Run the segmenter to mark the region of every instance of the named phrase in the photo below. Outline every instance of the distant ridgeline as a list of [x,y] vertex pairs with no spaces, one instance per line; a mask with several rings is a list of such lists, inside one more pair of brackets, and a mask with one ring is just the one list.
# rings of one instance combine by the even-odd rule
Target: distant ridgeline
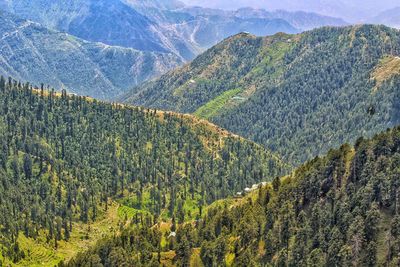
[[330,266],[388,266],[397,267],[400,263],[400,127],[378,134],[372,140],[358,139],[354,148],[346,144],[337,150],[331,150],[326,157],[316,158],[300,167],[290,175],[274,181],[243,198],[220,201],[210,206],[201,220],[176,226],[173,221],[171,229],[166,231],[163,225],[150,228],[146,222],[133,227],[115,238],[102,241],[86,252],[81,254],[69,262],[66,266],[240,266],[313,266],[317,267]]
[[[45,83],[58,90],[65,89],[69,92],[103,99],[109,99],[124,92],[144,81],[160,75],[173,68],[179,66],[182,62],[177,56],[170,53],[143,51],[117,46],[112,46],[101,43],[87,41],[65,33],[45,28],[40,24],[19,18],[20,13],[13,15],[2,11],[0,0],[0,48],[0,75],[9,76],[22,81],[28,81],[33,84],[38,85]],[[50,4],[56,1],[51,1],[40,6],[47,7],[54,12],[58,9]],[[52,15],[41,9],[40,14],[47,18]],[[26,8],[27,12],[34,16],[31,8]],[[34,2],[38,5],[38,1],[24,1],[28,3]],[[23,1],[18,0],[18,3],[24,5]],[[62,1],[65,5],[67,1]]]
[[93,99],[45,91],[38,89],[31,89],[29,84],[22,84],[1,78],[0,84],[0,264],[5,258],[11,262],[20,262],[28,253],[20,249],[19,238],[21,234],[25,237],[47,239],[49,247],[57,246],[57,241],[68,240],[76,222],[91,223],[109,207],[109,199],[120,202],[150,220],[176,217],[179,222],[200,216],[202,207],[214,201],[231,195],[254,183],[269,180],[285,171],[286,166],[275,156],[254,143],[233,135],[209,123],[190,116],[104,103]]
[[382,26],[361,25],[348,27],[326,27],[296,35],[278,34],[263,38],[244,33],[229,38],[197,57],[191,64],[170,72],[160,78],[133,89],[131,93],[120,99],[128,103],[194,114],[199,117],[208,119],[233,132],[249,138],[280,154],[289,161],[297,165],[346,142],[354,142],[358,136],[370,136],[389,127],[393,127],[400,122],[400,31]]
[[109,100],[125,93],[133,87],[161,75],[170,70],[182,65],[224,38],[242,31],[248,31],[260,36],[273,34],[279,32],[293,33],[325,25],[344,25],[345,21],[312,13],[279,11],[271,12],[249,9],[228,12],[198,7],[186,7],[180,1],[153,0],[0,0],[0,74],[36,84],[45,83],[59,90],[65,89],[69,92]]

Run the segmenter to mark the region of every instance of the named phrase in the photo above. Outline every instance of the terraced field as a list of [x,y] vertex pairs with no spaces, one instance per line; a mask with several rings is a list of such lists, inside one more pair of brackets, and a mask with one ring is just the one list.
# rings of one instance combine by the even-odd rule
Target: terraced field
[[10,262],[6,262],[7,266],[17,267],[18,266],[46,267],[51,266],[55,266],[62,261],[67,261],[73,257],[77,253],[85,250],[94,245],[99,240],[102,238],[113,235],[119,231],[118,226],[120,222],[123,222],[124,218],[119,215],[121,210],[125,210],[125,207],[120,207],[119,203],[111,203],[105,212],[103,208],[103,215],[96,221],[90,224],[74,223],[73,231],[71,233],[71,237],[69,241],[59,241],[57,244],[57,250],[53,241],[47,242],[44,233],[41,233],[37,239],[27,238],[21,233],[19,237],[19,243],[26,256],[24,260],[16,264]]

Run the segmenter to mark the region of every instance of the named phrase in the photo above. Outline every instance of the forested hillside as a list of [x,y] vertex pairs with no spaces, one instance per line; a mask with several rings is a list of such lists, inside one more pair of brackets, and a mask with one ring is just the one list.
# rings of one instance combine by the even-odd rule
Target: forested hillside
[[[123,223],[134,214],[148,221],[173,218],[180,222],[202,215],[202,207],[214,201],[231,195],[247,186],[257,182],[270,180],[286,169],[287,165],[258,145],[227,132],[205,121],[199,120],[194,117],[126,106],[109,104],[85,97],[67,95],[65,91],[60,94],[40,89],[31,89],[29,84],[22,84],[0,78],[0,89],[0,262],[7,266],[14,263],[24,266],[36,263],[51,266],[49,262],[56,253],[59,246],[67,244],[72,236],[79,241],[102,235],[91,228],[109,209],[116,207],[122,224],[110,224],[104,234],[112,234],[111,228],[123,227]],[[77,224],[87,228],[79,239],[75,236]],[[73,247],[68,252],[69,258],[83,247]],[[44,253],[50,253],[43,264]]]
[[[207,51],[197,58],[191,63],[179,69],[170,72],[164,75],[159,79],[146,83],[142,86],[136,88],[125,96],[121,97],[125,102],[148,106],[156,106],[168,110],[175,110],[185,112],[193,112],[203,105],[230,90],[235,89],[239,79],[253,67],[259,59],[257,57],[263,47],[263,39],[247,33],[243,33],[230,37],[211,49]],[[135,90],[139,93],[134,94]]]
[[[327,156],[313,159],[300,167],[290,175],[275,179],[272,183],[262,186],[240,199],[229,199],[215,203],[207,209],[207,213],[199,220],[169,228],[162,224],[151,227],[144,222],[134,225],[119,236],[101,242],[91,249],[70,261],[66,266],[274,266],[400,266],[400,127],[376,135],[371,141],[359,137],[353,148],[349,144],[342,145],[340,149],[329,151]],[[172,231],[176,231],[176,236],[168,234]]]
[[226,39],[197,58],[189,65],[166,74],[160,78],[133,89],[131,93],[120,99],[128,103],[184,112],[193,113],[200,117],[210,119],[214,122],[234,132],[249,138],[284,156],[290,162],[298,164],[345,142],[351,142],[361,135],[369,136],[399,123],[398,101],[400,82],[400,31],[383,26],[361,25],[340,28],[327,27],[295,35],[278,34],[270,37],[259,38],[245,33]]

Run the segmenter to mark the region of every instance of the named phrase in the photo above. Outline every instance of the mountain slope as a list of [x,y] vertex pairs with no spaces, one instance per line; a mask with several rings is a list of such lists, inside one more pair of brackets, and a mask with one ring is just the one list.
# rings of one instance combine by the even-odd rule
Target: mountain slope
[[176,30],[182,33],[184,38],[191,40],[199,46],[203,51],[208,48],[216,44],[225,38],[241,32],[248,32],[260,36],[270,35],[278,32],[297,33],[301,31],[300,29],[294,27],[285,20],[277,18],[242,18],[232,15],[234,14],[220,15],[206,15],[201,13],[186,22],[174,26]]
[[29,81],[37,85],[41,83],[60,89],[66,89],[70,92],[104,99],[113,97],[140,83],[179,65],[182,61],[176,56],[171,54],[148,52],[141,52],[133,49],[109,46],[99,43],[88,42],[64,33],[49,30],[35,23],[17,18],[11,14],[1,13],[0,18],[0,74],[24,81]]
[[400,53],[400,31],[382,26],[362,25],[342,28],[323,28],[296,35],[279,34],[270,37],[258,38],[244,33],[228,39],[199,56],[190,64],[134,89],[124,98],[126,102],[141,105],[196,114],[201,117],[208,118],[220,125],[234,132],[250,138],[283,155],[291,162],[298,164],[344,142],[353,141],[360,135],[368,136],[396,124],[400,120],[397,103],[399,92],[399,72],[397,64]]
[[155,81],[151,81],[133,90],[133,94],[136,90],[138,93],[127,98],[126,102],[135,103],[139,105],[152,106],[168,110],[178,110],[184,112],[193,112],[198,108],[219,96],[222,92],[235,89],[237,81],[254,66],[260,60],[257,56],[263,47],[263,39],[246,33],[243,33],[229,38],[201,55],[191,63],[179,69],[170,72]]
[[[145,224],[138,224],[123,232],[120,236],[104,240],[69,262],[66,266],[87,266],[93,264],[100,264],[114,266],[137,265],[154,266],[162,264],[168,266],[348,266],[397,266],[400,262],[400,185],[399,181],[400,141],[400,127],[379,134],[370,140],[358,139],[354,148],[346,144],[339,149],[330,151],[327,156],[315,159],[303,165],[291,174],[266,185],[257,187],[245,197],[238,199],[228,199],[211,204],[203,218],[191,224],[172,225],[158,224],[151,227]],[[157,237],[170,234],[176,228],[176,238],[171,237],[161,242]]]
[[304,30],[324,26],[342,26],[346,24],[343,20],[319,15],[315,13],[278,11],[274,12],[268,12],[262,9],[258,10],[248,8],[235,11],[228,11],[195,7],[183,7],[171,10],[163,10],[151,8],[145,8],[139,7],[142,13],[168,28],[175,29],[184,39],[189,40],[203,51],[219,42],[223,39],[240,32],[248,32],[258,36],[270,35],[278,32],[293,33],[297,33]]
[[70,1],[60,0],[54,1],[44,0],[32,1],[26,0],[11,1],[1,0],[0,7],[9,12],[19,16],[39,23],[46,27],[66,32],[86,40],[98,42],[102,42],[109,45],[115,45],[133,48],[144,51],[175,53],[183,59],[190,59],[194,57],[191,45],[184,40],[179,38],[174,32],[162,27],[156,22],[151,20],[120,0],[76,0]]
[[279,10],[296,11],[315,12],[324,15],[342,18],[351,23],[356,23],[367,19],[386,9],[389,9],[398,6],[398,0],[383,0],[378,2],[374,0],[295,0],[297,1],[289,0],[224,0],[214,1],[192,0],[184,0],[183,2],[190,5],[197,5],[206,7],[219,8],[229,10],[248,7],[264,8],[268,10]]
[[242,18],[249,18],[282,19],[288,22],[294,27],[298,29],[305,30],[309,30],[317,28],[324,26],[344,26],[347,24],[344,20],[337,18],[326,16],[320,15],[316,13],[313,13],[301,11],[290,12],[285,10],[278,10],[270,12],[263,9],[242,8],[235,11],[235,16]]
[[386,25],[397,28],[400,28],[400,19],[399,17],[400,7],[395,7],[397,8],[390,9],[382,12],[373,18],[369,20],[372,23],[377,23]]
[[245,31],[261,36],[273,34],[279,32],[296,33],[302,30],[329,25],[344,25],[344,21],[334,18],[321,16],[314,13],[299,12],[295,13],[281,11],[277,12],[256,11],[238,12],[230,12],[194,7],[188,7],[178,1],[169,1],[147,0],[143,1],[129,0],[79,0],[67,1],[63,0],[51,1],[47,0],[29,1],[0,0],[0,8],[24,18],[37,22],[49,28],[66,32],[86,40],[102,42],[106,44],[123,46],[145,51],[173,53],[185,60],[191,60],[198,54],[227,37],[240,32]]
[[[175,218],[180,222],[200,216],[204,205],[232,194],[241,188],[265,180],[270,180],[288,167],[276,156],[257,145],[193,116],[161,112],[105,103],[79,96],[68,96],[64,91],[60,94],[39,89],[30,89],[29,85],[5,80],[0,77],[0,144],[2,148],[0,154],[0,263],[8,266],[11,261],[25,267],[34,264],[53,266],[63,258],[70,258],[91,240],[115,233],[110,229],[122,229],[135,215],[147,220]],[[37,251],[26,244],[36,244]],[[67,251],[70,239],[73,244]],[[59,246],[65,254],[60,255]]]

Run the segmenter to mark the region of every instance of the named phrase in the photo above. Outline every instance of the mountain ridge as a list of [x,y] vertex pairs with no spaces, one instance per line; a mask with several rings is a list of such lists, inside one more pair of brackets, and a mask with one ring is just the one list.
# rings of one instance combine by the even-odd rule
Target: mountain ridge
[[[343,25],[343,21],[310,13],[270,12],[258,12],[248,9],[246,14],[216,10],[188,7],[177,1],[161,2],[150,0],[144,1],[122,0],[77,0],[69,1],[61,0],[51,1],[47,0],[29,1],[0,0],[0,8],[9,14],[14,14],[15,18],[27,19],[35,22],[51,30],[47,33],[59,32],[60,36],[53,35],[54,39],[42,29],[44,39],[54,46],[49,46],[42,40],[32,40],[29,33],[16,43],[8,43],[2,40],[7,49],[4,53],[3,66],[8,64],[10,54],[19,53],[20,46],[30,46],[28,52],[19,56],[26,62],[25,70],[12,70],[21,67],[11,65],[2,70],[1,74],[21,80],[48,84],[55,88],[65,88],[72,92],[110,100],[124,93],[127,89],[165,73],[169,70],[182,65],[221,40],[239,32],[247,31],[257,35],[269,35],[278,32],[296,33],[301,31],[300,27],[308,28],[320,25],[334,24]],[[81,42],[80,47],[75,47],[69,52],[65,47],[74,45],[60,37],[64,33],[72,39],[76,36]],[[73,70],[64,71],[77,60],[81,62],[74,68],[80,68],[80,74]],[[3,26],[3,32],[14,31]],[[65,67],[56,61],[64,60]],[[64,47],[57,53],[55,47]],[[74,58],[73,53],[80,54],[79,58]],[[29,55],[29,51],[37,51],[36,54]],[[82,40],[91,41],[90,46]],[[17,47],[18,51],[13,51],[13,47]],[[87,66],[83,70],[80,66]],[[69,71],[75,75],[68,75]],[[82,74],[90,78],[85,79]],[[291,25],[296,24],[299,28]]]
[[[237,12],[227,12],[216,10],[188,7],[177,1],[161,3],[154,1],[112,0],[110,3],[106,1],[80,0],[67,1],[61,0],[54,1],[42,0],[33,2],[25,0],[21,1],[3,0],[0,3],[1,8],[22,17],[36,21],[49,28],[67,32],[80,38],[92,41],[99,41],[111,45],[117,45],[134,48],[145,51],[167,52],[174,53],[186,61],[193,59],[199,53],[220,41],[221,39],[241,31],[249,31],[259,35],[268,35],[282,30],[292,34],[311,27],[333,24],[338,25],[345,24],[341,20],[318,15],[314,13],[264,12],[262,16],[239,16]],[[289,18],[296,26],[288,22]]]
[[[397,95],[396,86],[398,82],[395,61],[388,60],[394,64],[383,64],[384,72],[380,68],[380,73],[389,73],[382,81],[378,81],[382,89],[373,93],[376,80],[371,78],[386,57],[395,57],[400,55],[398,41],[400,34],[398,30],[384,26],[368,25],[342,27],[326,27],[294,35],[277,34],[271,37],[254,37],[244,34],[238,35],[232,39],[227,39],[198,57],[190,64],[181,69],[175,70],[133,89],[131,93],[127,93],[121,100],[140,105],[197,114],[211,120],[215,123],[267,146],[270,150],[277,151],[289,158],[301,158],[300,163],[330,148],[330,144],[338,145],[346,141],[352,141],[360,135],[368,135],[394,125],[398,119],[394,102],[388,95]],[[346,125],[347,133],[340,129],[337,124]],[[299,152],[297,145],[302,146],[306,151]],[[292,151],[297,151],[301,156],[295,156]],[[305,128],[315,132],[304,133]],[[307,99],[307,105],[301,104]],[[352,129],[359,131],[355,135]],[[288,156],[281,148],[288,151]],[[328,114],[326,109],[332,109]],[[343,119],[345,113],[348,119]],[[282,134],[286,136],[283,142]]]
[[74,93],[107,99],[124,91],[130,87],[166,71],[181,64],[180,59],[171,54],[138,51],[130,48],[124,48],[85,41],[70,35],[45,28],[36,23],[18,18],[3,11],[0,15],[1,24],[0,29],[2,36],[0,43],[2,50],[0,57],[0,74],[24,81],[29,81],[37,85],[43,83],[53,87],[67,90]]
[[[58,93],[40,88],[33,89],[31,85],[0,77],[0,101],[3,107],[0,111],[0,132],[2,149],[0,153],[0,202],[2,233],[0,249],[0,263],[13,266],[45,265],[50,266],[61,264],[63,259],[68,259],[88,245],[107,236],[116,234],[137,217],[151,221],[156,219],[164,220],[175,218],[180,222],[194,218],[202,213],[202,208],[215,200],[232,194],[244,186],[271,179],[290,168],[275,154],[252,142],[232,134],[212,124],[189,115],[170,113],[124,105],[108,103],[91,98],[69,94],[64,90]],[[28,246],[34,244],[35,250]]]
[[400,11],[400,6],[382,12],[376,16],[369,20],[371,21],[371,22],[383,24],[387,25],[400,29],[400,20],[397,15]]

